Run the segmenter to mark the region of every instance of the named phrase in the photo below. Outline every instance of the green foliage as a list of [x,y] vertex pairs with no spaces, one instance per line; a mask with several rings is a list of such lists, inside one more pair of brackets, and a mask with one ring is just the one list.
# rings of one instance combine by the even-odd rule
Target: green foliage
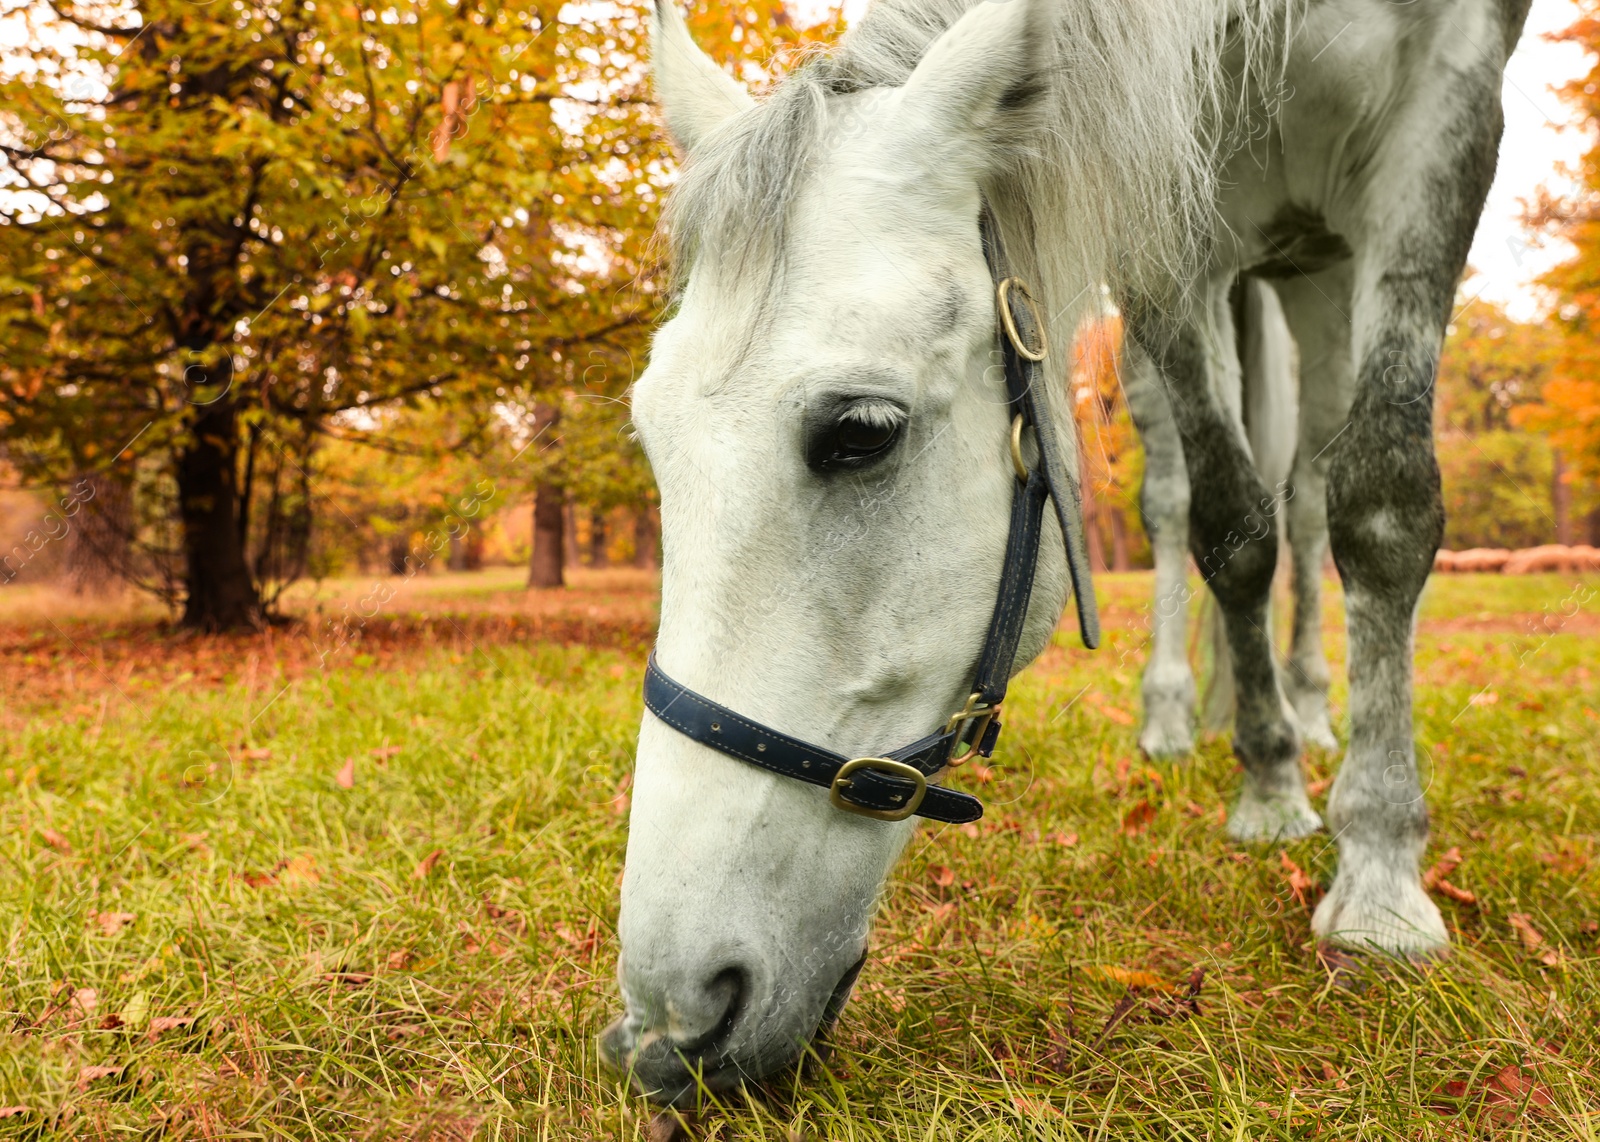
[[1443,435],[1436,444],[1446,507],[1445,549],[1458,550],[1473,547],[1523,548],[1551,542],[1555,536],[1550,503],[1552,457],[1549,442],[1535,434],[1511,431],[1495,431],[1468,435]]

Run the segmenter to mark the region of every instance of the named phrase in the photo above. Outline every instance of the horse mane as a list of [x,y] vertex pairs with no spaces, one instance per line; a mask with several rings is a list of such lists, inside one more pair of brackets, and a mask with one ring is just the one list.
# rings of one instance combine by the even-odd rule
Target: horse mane
[[[1057,334],[1070,338],[1083,314],[1101,307],[1101,283],[1161,302],[1194,265],[1214,215],[1218,158],[1242,139],[1246,89],[1271,90],[1282,70],[1291,10],[1300,0],[1055,0],[1054,50],[1044,99],[1024,137],[994,140],[1004,159],[984,189],[1018,269],[1033,281]],[[978,0],[878,0],[833,50],[818,53],[779,83],[770,95],[705,140],[688,159],[663,217],[678,281],[703,250],[715,250],[749,279],[765,265],[769,283],[777,282],[791,205],[807,177],[810,157],[827,124],[827,97],[905,83],[930,44]]]

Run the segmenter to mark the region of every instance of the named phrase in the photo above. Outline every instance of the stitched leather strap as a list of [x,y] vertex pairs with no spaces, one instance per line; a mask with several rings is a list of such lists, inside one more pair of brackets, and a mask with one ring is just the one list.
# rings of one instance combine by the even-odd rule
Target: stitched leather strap
[[[1083,527],[1081,497],[1078,478],[1065,465],[1050,413],[1040,364],[1018,354],[1002,329],[1000,339],[1003,352],[1005,378],[1013,414],[1020,411],[1033,429],[1040,454],[1036,467],[1042,469],[1062,533],[1083,645],[1092,650],[1100,644],[1100,628]],[[997,223],[986,204],[979,220],[985,258],[994,281],[999,283],[1011,275]],[[1013,290],[1008,298],[1009,311],[1022,340],[1031,346],[1043,343],[1031,309]]]
[[[645,705],[656,717],[693,740],[778,775],[829,789],[848,758],[759,724],[677,683],[661,670],[652,651],[643,688]],[[902,809],[915,789],[909,780],[866,768],[849,775],[849,788],[840,795],[863,809],[892,812]],[[915,815],[950,823],[965,823],[982,818],[983,806],[977,798],[954,789],[929,784]],[[944,767],[955,734],[940,732],[881,756],[909,764],[930,777]]]

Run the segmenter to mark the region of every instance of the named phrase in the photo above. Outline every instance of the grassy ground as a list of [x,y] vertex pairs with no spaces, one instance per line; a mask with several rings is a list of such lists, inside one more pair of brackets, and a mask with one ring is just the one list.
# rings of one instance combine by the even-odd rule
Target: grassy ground
[[[667,1132],[599,1066],[593,1037],[614,1012],[615,913],[651,586],[627,576],[588,580],[563,596],[524,597],[508,575],[402,585],[376,618],[352,622],[368,585],[333,584],[296,602],[305,625],[265,636],[204,642],[161,636],[135,607],[92,617],[36,593],[0,615],[0,1137],[631,1138]],[[1106,577],[1107,647],[1090,656],[1065,634],[1013,692],[1004,761],[977,772],[990,813],[978,827],[925,827],[895,874],[856,995],[845,1011],[828,1059],[693,1123],[697,1136],[848,1139],[1464,1137],[1492,1130],[1531,1137],[1600,1137],[1600,719],[1600,581],[1482,576],[1435,580],[1421,615],[1419,727],[1435,833],[1428,860],[1461,849],[1441,905],[1458,943],[1447,963],[1337,987],[1315,957],[1308,914],[1335,864],[1326,836],[1247,852],[1225,842],[1219,823],[1235,779],[1225,743],[1211,742],[1185,767],[1146,765],[1133,747],[1148,576]],[[1313,752],[1306,763],[1322,791],[1337,758]],[[1343,658],[1330,598],[1330,650]]]

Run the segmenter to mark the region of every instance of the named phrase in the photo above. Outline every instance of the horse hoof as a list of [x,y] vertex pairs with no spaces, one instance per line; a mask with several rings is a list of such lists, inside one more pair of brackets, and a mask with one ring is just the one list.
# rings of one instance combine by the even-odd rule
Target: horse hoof
[[1290,795],[1263,797],[1247,792],[1242,794],[1229,816],[1227,832],[1232,840],[1243,842],[1270,842],[1294,839],[1312,834],[1324,828],[1322,819],[1310,806],[1302,789],[1297,796]]

